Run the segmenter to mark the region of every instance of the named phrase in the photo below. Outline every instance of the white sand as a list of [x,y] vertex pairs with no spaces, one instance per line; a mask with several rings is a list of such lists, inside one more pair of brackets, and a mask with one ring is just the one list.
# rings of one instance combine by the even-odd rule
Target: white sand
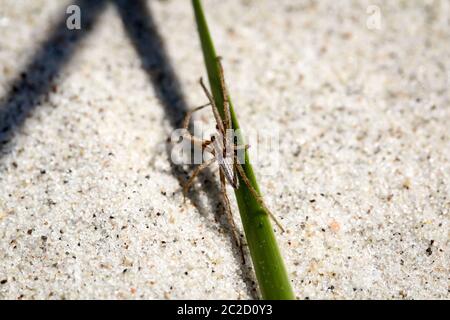
[[[326,1],[314,6],[307,1],[205,1],[205,7],[218,52],[223,56],[230,90],[243,129],[261,126],[282,133],[279,170],[274,176],[258,175],[267,203],[290,230],[277,236],[297,298],[325,299],[379,298],[410,299],[450,297],[450,190],[449,87],[450,75],[449,24],[450,10],[444,1],[386,1],[381,4],[381,30],[371,30],[366,26],[368,2]],[[110,3],[101,9],[95,28],[73,46],[49,90],[43,90],[41,105],[26,102],[33,94],[22,84],[15,95],[10,87],[54,30],[54,24],[65,15],[66,4],[62,1],[38,0],[28,1],[0,0],[0,108],[4,109],[21,103],[32,107],[25,121],[17,120],[0,154],[0,299],[92,298],[255,298],[252,267],[241,265],[216,199],[217,181],[203,176],[184,207],[179,182],[190,174],[170,165],[166,140],[181,115],[176,110],[183,107],[183,101],[165,101],[158,75],[164,73],[159,64],[146,63],[149,74],[142,69],[142,60],[124,27],[116,6]],[[205,74],[190,1],[152,1],[149,6],[166,49],[148,50],[148,34],[142,34],[141,53],[155,52],[154,61],[161,61],[157,53],[166,52],[189,108],[205,101],[196,79]],[[206,111],[199,119],[209,122],[212,117]],[[33,72],[37,84],[42,72]],[[6,123],[3,114],[0,109],[0,124]],[[165,112],[173,102],[174,113]]]

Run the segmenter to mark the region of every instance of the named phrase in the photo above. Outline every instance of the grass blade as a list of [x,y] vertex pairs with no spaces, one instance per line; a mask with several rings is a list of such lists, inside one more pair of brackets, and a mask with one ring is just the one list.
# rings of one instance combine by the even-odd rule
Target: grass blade
[[[279,250],[268,214],[253,196],[243,181],[241,181],[240,186],[235,192],[242,221],[253,264],[260,289],[263,299],[295,299],[281,255]],[[192,0],[197,25],[201,43],[204,58],[212,94],[222,116],[223,116],[223,106],[222,91],[215,49],[208,28],[200,0]],[[260,192],[247,152],[245,152],[245,159],[244,170],[254,189]],[[231,101],[230,100],[231,115],[234,130],[240,129]],[[238,134],[238,144],[244,144],[243,137]]]

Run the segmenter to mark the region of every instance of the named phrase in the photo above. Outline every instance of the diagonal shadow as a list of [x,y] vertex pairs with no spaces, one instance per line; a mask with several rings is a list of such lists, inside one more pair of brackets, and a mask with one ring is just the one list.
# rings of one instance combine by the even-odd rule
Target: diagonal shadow
[[106,0],[78,0],[74,4],[79,6],[81,10],[81,29],[77,30],[69,30],[66,25],[66,20],[68,16],[64,15],[53,27],[53,32],[49,37],[40,47],[32,59],[10,86],[10,92],[0,100],[0,158],[5,152],[5,147],[11,139],[14,134],[23,124],[26,119],[36,107],[48,98],[48,94],[54,89],[54,81],[64,66],[69,62],[75,51],[77,44],[90,33],[99,15],[107,2]]
[[[123,23],[126,32],[141,59],[142,65],[155,89],[158,98],[164,107],[167,117],[170,122],[171,126],[175,129],[179,128],[183,117],[188,109],[186,102],[184,99],[179,81],[174,71],[170,60],[167,55],[163,39],[161,37],[156,26],[150,9],[143,0],[136,0],[132,1],[122,0],[114,0]],[[242,265],[242,277],[247,287],[249,295],[256,299],[258,298],[252,270],[247,265]],[[211,183],[208,187],[203,189],[207,194],[210,207],[214,207],[214,200],[216,195],[220,193],[220,189],[216,183]],[[186,174],[179,165],[178,167],[172,163],[171,168],[171,172],[178,180],[181,185],[186,182]],[[199,197],[195,192],[191,192],[188,197],[194,205],[200,212],[200,214],[205,216],[210,212],[204,209],[199,204]],[[205,169],[201,180],[213,181],[215,180],[210,169]],[[240,253],[233,240],[233,251],[235,260],[239,263],[241,263]],[[221,219],[216,219],[221,222],[221,227],[226,230],[230,230],[230,226]],[[166,150],[170,159],[171,148],[169,142]],[[232,234],[229,232],[231,238]]]

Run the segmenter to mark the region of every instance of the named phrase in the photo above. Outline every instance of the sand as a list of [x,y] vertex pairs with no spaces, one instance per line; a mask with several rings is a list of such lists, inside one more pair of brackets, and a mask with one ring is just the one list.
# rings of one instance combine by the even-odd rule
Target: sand
[[[200,177],[184,205],[179,183],[188,179],[193,167],[172,165],[168,139],[186,110],[206,102],[197,81],[205,73],[190,1],[142,1],[133,6],[123,1],[78,1],[82,9],[82,30],[70,31],[65,28],[67,1],[34,0],[30,1],[0,0],[0,299],[249,299],[259,297],[251,264],[242,266],[218,199],[219,184],[213,169]],[[230,90],[243,131],[259,127],[281,135],[276,167],[264,162],[253,163],[266,201],[289,231],[282,233],[275,230],[297,299],[450,299],[450,183],[449,94],[450,76],[449,23],[450,9],[445,1],[380,1],[375,8],[367,1],[260,1],[208,1],[204,3],[214,40],[223,61]],[[207,110],[195,118],[203,124],[211,124],[212,116]],[[273,152],[261,150],[258,159],[269,159]],[[232,198],[236,220],[241,230],[234,197]]]

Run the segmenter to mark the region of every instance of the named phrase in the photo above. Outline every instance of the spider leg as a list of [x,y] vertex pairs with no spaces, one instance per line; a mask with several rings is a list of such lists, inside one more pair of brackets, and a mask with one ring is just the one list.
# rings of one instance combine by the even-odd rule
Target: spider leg
[[225,81],[223,68],[221,62],[221,57],[217,57],[217,62],[219,69],[219,74],[222,90],[222,97],[224,105],[225,128],[227,129],[231,129],[231,118],[230,107],[228,91]]
[[200,148],[204,149],[212,142],[208,140],[202,140],[196,137],[189,132],[189,124],[193,113],[194,113],[210,105],[210,103],[206,104],[202,105],[191,110],[187,111],[182,123],[182,129],[184,129],[187,131],[183,134],[183,138],[186,138],[196,146]]
[[182,128],[187,130],[189,126],[190,120],[192,116],[192,114],[210,105],[210,101],[209,103],[200,106],[188,111],[187,112],[183,120],[182,127]]
[[225,130],[222,118],[221,117],[219,111],[211,94],[206,87],[203,82],[202,78],[200,78],[200,83],[205,93],[205,94],[210,102],[212,109],[217,125],[217,127],[220,133],[224,136],[225,136]]
[[200,171],[204,169],[210,165],[216,160],[215,157],[214,157],[196,167],[192,175],[184,185],[183,188],[184,203],[186,199],[186,196],[196,177],[200,172]]
[[195,136],[194,136],[188,132],[186,132],[183,136],[183,138],[188,140],[194,144],[194,146],[198,147],[211,153],[214,154],[214,150],[212,146],[211,145],[212,141],[210,140],[203,140]]
[[222,170],[220,170],[220,174],[221,192],[224,204],[225,211],[227,216],[228,222],[230,226],[233,236],[235,243],[241,254],[241,257],[244,265],[246,261],[242,243],[239,236],[232,214],[230,202],[226,192],[226,181],[225,176]]
[[238,171],[244,182],[254,197],[263,208],[269,215],[277,225],[283,233],[285,231],[284,227],[282,225],[271,211],[268,209],[259,193],[256,191],[248,179],[241,165],[237,162],[235,162],[235,165]]

